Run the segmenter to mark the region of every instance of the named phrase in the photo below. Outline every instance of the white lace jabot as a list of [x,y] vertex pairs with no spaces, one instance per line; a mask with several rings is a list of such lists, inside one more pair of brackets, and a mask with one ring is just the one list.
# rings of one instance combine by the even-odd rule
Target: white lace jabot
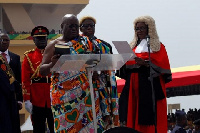
[[[146,39],[143,39],[137,47],[135,51],[135,53],[139,53],[148,52],[147,41]],[[151,54],[152,52],[152,50],[150,49]]]

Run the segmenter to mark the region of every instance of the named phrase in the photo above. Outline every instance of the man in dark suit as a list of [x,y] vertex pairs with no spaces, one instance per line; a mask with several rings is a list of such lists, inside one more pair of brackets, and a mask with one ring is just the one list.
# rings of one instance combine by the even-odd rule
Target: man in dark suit
[[[9,80],[7,76],[4,71],[0,68],[0,92],[1,90],[0,97],[0,102],[1,100],[0,105],[0,132],[3,133],[13,133],[14,129],[12,125],[13,125],[12,122],[13,118],[12,120],[12,112],[11,107],[12,109],[12,104],[11,104],[13,100],[11,96],[12,96],[13,92],[11,88],[11,86],[9,82]],[[1,59],[1,55],[0,57]],[[2,65],[1,66],[2,68]]]
[[20,127],[19,110],[23,109],[22,108],[22,105],[23,99],[21,85],[21,69],[20,56],[9,51],[8,49],[10,42],[10,40],[7,34],[1,33],[0,36],[0,44],[1,42],[0,49],[0,53],[5,59],[9,65],[12,70],[14,74],[15,80],[13,84],[14,84],[15,95],[17,104],[18,112],[18,118],[15,120],[18,125],[19,129],[18,127],[18,132],[22,132],[20,131]]
[[[12,70],[8,64],[5,58],[0,54],[0,93],[1,91],[0,96],[0,132],[3,133],[19,133],[19,127],[17,121],[16,121],[19,115],[18,114],[17,106],[15,96],[15,90],[14,83],[15,79]],[[2,46],[2,44],[0,41],[0,46]]]

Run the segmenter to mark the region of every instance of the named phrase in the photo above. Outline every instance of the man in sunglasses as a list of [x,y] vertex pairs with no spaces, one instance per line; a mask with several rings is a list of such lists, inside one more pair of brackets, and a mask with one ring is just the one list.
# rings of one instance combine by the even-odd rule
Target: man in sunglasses
[[[87,73],[84,71],[78,71],[74,72],[68,71],[62,72],[52,72],[51,85],[52,108],[54,115],[54,128],[55,132],[59,131],[60,132],[94,132],[95,128],[94,129],[94,124],[92,110],[92,106],[90,92],[90,88]],[[70,54],[75,56],[78,54],[85,54],[86,49],[92,51],[91,42],[84,35],[80,41],[79,30],[79,22],[76,16],[72,14],[67,14],[63,17],[61,27],[63,36],[49,43],[44,51],[44,55],[40,69],[40,71],[43,75],[47,75],[50,73],[50,69],[54,66],[58,59],[60,55],[55,53],[55,47],[59,44],[63,46],[70,46]],[[102,120],[102,115],[100,109],[100,101],[99,92],[100,86],[95,82],[93,82],[94,91],[95,95],[95,108],[97,119],[97,128],[98,132],[103,132],[105,129]],[[109,53],[109,48],[100,47],[100,52],[104,54],[105,52]],[[117,94],[115,90],[117,86],[113,86],[113,94]],[[116,113],[117,109],[112,107],[112,111]],[[117,101],[117,98],[113,98],[112,103]],[[112,81],[112,85],[116,85],[116,81]],[[105,92],[104,88],[102,88],[101,93]],[[107,108],[105,109],[111,110],[111,108]],[[115,106],[118,104],[112,104]]]
[[47,28],[43,26],[37,26],[32,30],[31,35],[36,46],[36,48],[32,50],[28,51],[24,53],[25,56],[22,65],[22,86],[24,94],[25,107],[27,111],[31,114],[32,119],[33,131],[35,133],[44,133],[45,131],[45,127],[46,119],[47,119],[49,131],[53,133],[54,131],[54,125],[53,116],[51,108],[50,95],[50,75],[44,76],[41,75],[39,70],[42,61],[43,55],[44,50],[47,45],[48,38],[46,37],[50,34]]
[[[81,18],[79,22],[80,24],[80,30],[84,36],[87,36],[90,40],[91,41],[94,39],[95,40],[98,38],[94,36],[95,30],[96,19],[94,17],[90,16],[85,16]],[[106,41],[99,39],[97,41],[99,40],[100,41],[110,49],[110,53],[112,54],[112,46],[108,43]]]
[[[95,30],[96,19],[94,17],[90,16],[84,16],[79,20],[80,26],[80,31],[81,31],[83,36],[87,36],[92,43],[96,43],[95,42],[98,44],[94,44],[92,45],[96,45],[100,46],[101,44],[106,50],[108,47],[109,51],[107,54],[112,54],[112,48],[110,44],[100,39],[98,39],[94,36]],[[115,123],[115,126],[118,126],[118,113],[114,112],[110,112],[109,113],[108,108],[114,108],[116,107],[112,107],[111,103],[109,103],[105,102],[110,100],[108,99],[111,98],[112,100],[113,96],[112,95],[108,96],[110,98],[106,98],[106,95],[109,95],[106,90],[104,93],[103,93],[99,91],[99,93],[102,93],[102,95],[100,95],[100,99],[103,99],[99,102],[101,102],[101,110],[104,122],[105,129],[106,129],[110,128],[111,124]],[[104,89],[105,91],[107,87],[109,89],[113,87],[114,89],[113,85],[109,84],[105,84],[108,82],[111,82],[106,79],[110,79],[110,75],[105,71],[106,72],[101,72],[101,74],[99,74],[95,71],[93,74],[93,80],[97,82],[101,83],[101,87],[105,87]],[[100,82],[102,81],[107,81],[105,82]],[[96,51],[92,52],[95,53],[95,52]],[[111,91],[110,89],[109,91]],[[108,78],[105,78],[106,77]]]

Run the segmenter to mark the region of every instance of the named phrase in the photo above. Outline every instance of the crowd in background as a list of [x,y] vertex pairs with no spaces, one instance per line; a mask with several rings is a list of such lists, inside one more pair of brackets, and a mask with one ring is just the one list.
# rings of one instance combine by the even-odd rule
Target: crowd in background
[[[191,109],[190,107],[189,111],[185,112],[185,111],[184,109],[181,110],[184,111],[186,114],[187,120],[187,127],[186,125],[185,129],[188,130],[188,132],[193,130],[195,125],[194,126],[194,121],[200,119],[200,109],[194,108],[196,109]],[[171,130],[172,131],[176,124],[176,118],[175,113],[170,113],[167,115],[168,121],[168,130]]]

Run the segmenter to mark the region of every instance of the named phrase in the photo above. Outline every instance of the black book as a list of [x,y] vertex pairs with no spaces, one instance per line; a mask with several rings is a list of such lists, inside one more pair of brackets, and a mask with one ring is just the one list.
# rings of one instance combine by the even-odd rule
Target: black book
[[70,46],[68,45],[59,44],[55,44],[55,54],[64,55],[66,54],[70,54]]

